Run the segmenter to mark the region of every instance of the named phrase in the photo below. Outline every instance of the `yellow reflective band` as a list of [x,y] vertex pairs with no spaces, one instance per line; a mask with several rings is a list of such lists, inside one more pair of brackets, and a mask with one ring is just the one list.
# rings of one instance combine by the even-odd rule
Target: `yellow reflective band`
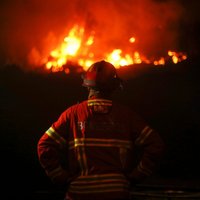
[[76,180],[71,183],[72,185],[74,184],[81,183],[79,182],[83,183],[88,182],[86,183],[90,182],[89,183],[93,182],[91,183],[97,182],[97,183],[102,180],[103,181],[105,182],[107,180],[112,181],[121,180],[119,181],[126,180],[124,176],[125,175],[120,174],[112,173],[110,174],[99,174],[91,175],[83,176],[79,176]]
[[61,136],[51,127],[46,131],[46,134],[59,144],[63,146],[64,145],[66,145],[66,143],[65,139]]
[[112,101],[111,100],[101,99],[95,99],[93,100],[88,100],[88,106],[100,105],[111,106],[112,106]]
[[69,192],[78,193],[86,193],[84,194],[89,193],[89,194],[91,193],[95,193],[112,192],[126,192],[124,191],[128,192],[129,187],[128,184],[123,184],[117,183],[115,184],[111,183],[113,184],[108,183],[110,184],[100,184],[92,186],[78,187],[71,186],[69,189]]
[[86,175],[88,174],[88,170],[87,159],[85,151],[85,147],[91,146],[96,147],[115,147],[127,149],[131,149],[132,145],[132,143],[131,141],[127,141],[114,139],[106,139],[88,138],[77,138],[73,141],[69,142],[69,149],[71,149],[76,148],[77,150],[79,164],[81,169],[81,173],[82,175]]
[[82,152],[83,166],[82,175],[87,175],[88,174],[88,170],[87,159],[85,151],[85,147],[81,147],[82,149],[83,154]]
[[140,136],[136,139],[135,144],[138,144],[136,145],[141,144],[139,145],[143,144],[146,139],[151,133],[153,130],[148,126],[146,126],[141,132]]
[[105,174],[101,175],[94,175],[82,176],[78,177],[75,181],[72,181],[72,182],[69,189],[70,192],[79,193],[99,193],[104,192],[119,191],[123,192],[125,191],[127,192],[129,187],[129,183],[126,179],[122,174]]
[[59,166],[59,167],[55,169],[50,172],[48,172],[48,177],[49,175],[52,179],[62,174],[63,173],[63,169]]
[[101,98],[97,99],[89,99],[88,102],[92,102],[103,101],[108,103],[112,103],[112,100],[104,99],[99,99]]
[[148,131],[141,140],[140,143],[143,144],[146,139],[151,133],[153,130],[152,129],[148,130]]
[[112,104],[103,102],[90,102],[92,103],[88,103],[88,106],[100,105],[99,106],[101,105],[102,107],[102,105],[107,106],[112,106]]
[[87,160],[84,146],[83,146],[79,148],[77,148],[77,156],[79,157],[77,157],[81,170],[81,175],[87,175],[88,173],[88,171]]
[[127,140],[111,139],[105,139],[89,138],[76,138],[75,140],[70,142],[69,144],[69,148],[71,149],[79,146],[96,146],[109,147],[113,147],[126,148],[131,149],[132,145],[132,142]]

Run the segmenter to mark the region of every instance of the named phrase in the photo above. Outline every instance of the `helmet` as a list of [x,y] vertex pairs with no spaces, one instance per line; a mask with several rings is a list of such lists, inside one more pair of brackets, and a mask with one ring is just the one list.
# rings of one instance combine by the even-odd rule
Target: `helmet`
[[81,84],[85,87],[87,87],[102,91],[112,91],[114,90],[121,85],[121,80],[118,76],[116,72],[116,68],[110,63],[103,60],[102,60],[91,65],[83,77],[83,84]]

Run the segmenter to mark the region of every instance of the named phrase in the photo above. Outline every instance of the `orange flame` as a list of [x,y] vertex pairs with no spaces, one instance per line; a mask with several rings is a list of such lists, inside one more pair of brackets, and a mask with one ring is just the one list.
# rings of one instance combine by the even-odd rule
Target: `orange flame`
[[187,55],[186,55],[181,52],[168,51],[168,54],[171,58],[172,56],[172,59],[173,63],[177,64],[177,63],[187,59]]
[[[67,64],[68,61],[74,61],[81,66],[83,70],[87,70],[90,65],[97,59],[95,52],[93,47],[93,51],[90,50],[91,47],[95,46],[95,40],[94,33],[86,37],[85,30],[82,26],[75,25],[69,32],[67,36],[63,40],[62,44],[61,44],[56,48],[50,52],[49,58],[45,59],[48,61],[45,64],[46,69],[53,71],[51,72],[65,71],[66,73],[70,73],[69,69],[65,69],[63,66]],[[155,65],[165,65],[167,59],[171,59],[174,64],[175,64],[184,60],[187,59],[187,55],[181,52],[177,52],[169,50],[168,53],[168,58],[162,56],[160,59],[151,61],[145,57],[140,55],[141,54],[137,51],[130,52],[126,53],[123,49],[117,48],[112,50],[112,52],[103,54],[101,58],[113,64],[117,68],[129,65],[135,64],[146,63],[150,64],[151,63]],[[132,45],[135,43],[136,39],[135,37],[130,37],[128,42]]]

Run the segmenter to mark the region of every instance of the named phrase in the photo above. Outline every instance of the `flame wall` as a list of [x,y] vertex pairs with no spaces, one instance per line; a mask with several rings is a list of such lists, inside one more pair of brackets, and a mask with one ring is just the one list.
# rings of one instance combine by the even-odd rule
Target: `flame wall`
[[180,27],[180,23],[184,18],[185,11],[184,9],[186,1],[154,0],[127,0],[123,1],[119,0],[73,0],[69,1],[63,0],[52,0],[46,1],[32,0],[28,1],[20,0],[6,0],[1,1],[0,48],[0,63],[15,63],[26,66],[29,61],[30,51],[34,56],[35,64],[44,56],[46,56],[52,48],[62,40],[69,27],[76,23],[84,24],[85,28],[89,31],[94,30],[98,39],[99,51],[106,51],[113,48],[126,46],[127,38],[135,36],[138,42],[135,43],[135,48],[144,54],[149,55],[159,55],[169,49],[179,49]]

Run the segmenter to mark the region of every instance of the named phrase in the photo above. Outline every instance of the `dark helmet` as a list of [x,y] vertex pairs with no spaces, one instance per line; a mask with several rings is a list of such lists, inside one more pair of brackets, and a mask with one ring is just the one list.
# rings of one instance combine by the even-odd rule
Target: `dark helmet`
[[118,76],[116,70],[116,69],[112,64],[103,60],[102,60],[91,65],[84,75],[83,78],[83,84],[81,84],[85,87],[87,87],[102,91],[112,91],[121,86],[122,81],[121,80]]

